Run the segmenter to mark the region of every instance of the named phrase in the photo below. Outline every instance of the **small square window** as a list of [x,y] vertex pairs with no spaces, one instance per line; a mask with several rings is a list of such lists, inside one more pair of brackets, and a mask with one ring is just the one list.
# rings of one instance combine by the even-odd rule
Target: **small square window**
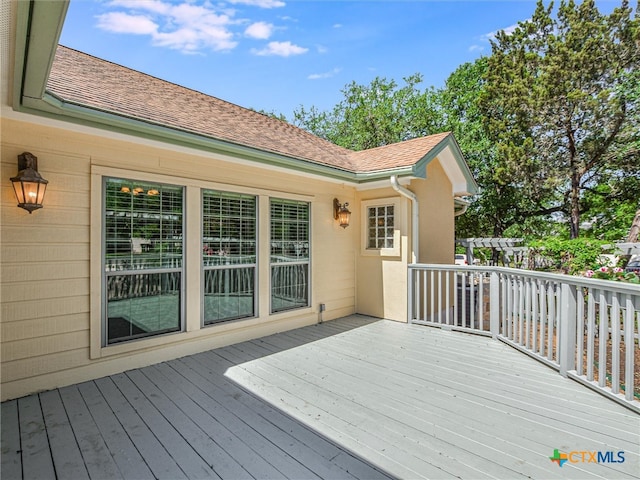
[[393,226],[394,222],[394,205],[381,206],[368,207],[367,215],[369,222],[367,248],[379,249],[384,248],[394,248],[395,234]]
[[385,198],[366,200],[362,202],[362,220],[363,218],[361,241],[361,249],[362,255],[369,256],[397,257],[401,255],[401,232],[405,229],[402,219],[404,214],[403,201],[400,197],[389,197]]

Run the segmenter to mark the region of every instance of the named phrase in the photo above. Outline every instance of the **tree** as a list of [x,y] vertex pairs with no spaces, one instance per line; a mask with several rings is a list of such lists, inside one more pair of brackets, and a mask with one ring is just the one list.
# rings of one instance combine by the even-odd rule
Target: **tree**
[[638,242],[638,240],[640,233],[640,209],[638,209],[635,214],[629,233],[626,240],[627,242],[632,243]]
[[487,123],[480,106],[480,99],[486,83],[484,79],[487,73],[488,61],[487,57],[481,57],[474,62],[466,63],[458,67],[446,80],[444,88],[437,93],[443,120],[440,130],[453,132],[468,164],[479,186],[479,192],[474,198],[467,212],[456,220],[456,233],[458,237],[501,237],[506,229],[521,221],[518,217],[519,207],[522,198],[517,189],[503,181],[503,170],[500,165],[494,144],[489,137],[486,127]]
[[[637,174],[640,160],[637,148],[631,148],[629,143],[640,127],[637,114],[640,20],[634,18],[626,0],[608,16],[599,13],[593,0],[586,0],[578,5],[573,0],[561,1],[556,18],[552,17],[553,2],[547,7],[539,0],[531,20],[520,23],[513,33],[499,32],[493,42],[481,104],[488,121],[489,136],[494,141],[507,184],[517,187],[530,202],[522,216],[531,217],[561,212],[569,218],[570,238],[579,237],[580,219],[587,205],[584,201],[585,192],[610,178]],[[599,195],[608,195],[607,190],[600,190]]]
[[362,150],[390,144],[436,132],[438,114],[434,88],[422,92],[416,87],[423,81],[419,73],[404,79],[406,85],[399,87],[395,81],[377,77],[367,86],[351,82],[342,91],[344,98],[330,113],[318,111],[314,106],[307,110],[303,106],[294,112],[294,124],[318,136],[338,145],[354,150]]

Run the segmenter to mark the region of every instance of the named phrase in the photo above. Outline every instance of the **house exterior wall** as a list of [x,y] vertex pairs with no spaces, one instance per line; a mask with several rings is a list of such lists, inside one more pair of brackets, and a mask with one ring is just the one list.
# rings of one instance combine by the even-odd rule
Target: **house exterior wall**
[[[356,224],[359,228],[356,254],[357,262],[357,280],[356,284],[357,298],[357,304],[356,309],[359,313],[376,317],[400,321],[406,321],[407,309],[407,265],[411,254],[409,240],[410,236],[409,221],[410,209],[407,204],[407,199],[401,196],[390,187],[371,190],[358,191],[358,200],[362,207],[357,210],[361,213],[362,220]],[[396,252],[380,252],[376,250],[367,250],[366,245],[366,206],[388,205],[393,202],[396,210],[396,223],[395,227],[398,231],[398,243]]]
[[[400,246],[397,254],[379,254],[368,252],[364,245],[364,237],[365,221],[359,222],[361,230],[359,234],[361,239],[357,255],[357,312],[364,314],[399,321],[407,321],[407,268],[412,259],[411,232],[412,225],[411,212],[411,201],[390,188],[367,190],[358,193],[358,200],[363,204],[387,204],[394,197],[400,209],[400,223],[396,226],[399,230]],[[427,175],[425,179],[413,179],[408,187],[417,197],[419,205],[419,262],[452,264],[454,256],[454,207],[451,183],[439,162],[436,158],[427,167]]]
[[[97,377],[317,322],[320,318],[319,303],[327,305],[321,319],[328,320],[356,312],[356,248],[359,233],[357,228],[340,228],[333,218],[333,197],[357,206],[355,189],[341,184],[253,166],[218,156],[136,140],[123,136],[67,126],[59,122],[31,122],[24,114],[20,119],[2,118],[0,208],[1,391],[3,400]],[[103,174],[143,180],[168,181],[186,187],[186,325],[184,332],[162,335],[107,347],[101,345],[101,187]],[[199,206],[201,187],[257,195],[259,203],[258,317],[201,328]],[[311,202],[311,298],[309,307],[273,315],[269,314],[269,198],[290,198]],[[43,209],[31,214],[17,207],[9,178],[17,174],[17,156],[26,150],[37,156],[39,171],[49,182]],[[356,208],[351,224],[359,223]]]
[[454,201],[452,194],[452,184],[443,169],[439,161],[432,161],[427,167],[427,174],[426,179],[413,179],[409,188],[418,196],[420,219],[419,223],[420,227],[420,246],[418,263],[447,264],[454,264],[455,234]]

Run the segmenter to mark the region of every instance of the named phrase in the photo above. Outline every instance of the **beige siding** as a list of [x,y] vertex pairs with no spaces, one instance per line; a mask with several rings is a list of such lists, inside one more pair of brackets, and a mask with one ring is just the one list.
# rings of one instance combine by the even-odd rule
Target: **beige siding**
[[[163,149],[148,142],[127,142],[122,138],[111,138],[5,119],[2,120],[0,239],[0,267],[2,399],[13,398],[35,391],[64,385],[243,340],[316,322],[319,318],[319,303],[326,305],[323,321],[355,313],[356,256],[359,228],[339,228],[332,216],[333,197],[356,206],[356,189],[339,184],[259,168],[244,162],[230,162],[228,158],[198,155],[184,149]],[[92,177],[103,168],[135,179],[145,175],[173,177],[176,184],[199,188],[223,188],[233,191],[250,191],[265,198],[299,196],[312,203],[312,300],[309,308],[277,315],[268,313],[268,269],[260,268],[260,318],[200,329],[198,297],[189,292],[188,332],[158,337],[113,348],[96,348],[95,340],[100,338],[99,285],[99,245],[91,245],[92,239],[100,238],[100,211],[95,207],[101,193],[92,188]],[[17,173],[17,155],[28,150],[39,158],[39,172],[49,181],[44,208],[31,214],[17,207],[9,179]],[[261,238],[261,267],[268,263],[268,242]],[[261,211],[261,230],[268,233],[268,211]],[[200,244],[193,236],[187,240],[191,246]],[[190,278],[198,278],[197,269],[191,268]],[[353,225],[359,220],[355,207]]]

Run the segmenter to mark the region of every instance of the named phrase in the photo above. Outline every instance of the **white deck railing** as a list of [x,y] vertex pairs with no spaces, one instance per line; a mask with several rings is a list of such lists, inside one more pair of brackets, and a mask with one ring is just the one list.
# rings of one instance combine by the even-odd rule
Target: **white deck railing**
[[564,376],[572,378],[598,391],[640,413],[640,367],[639,363],[640,286],[627,283],[499,267],[484,267],[418,264],[409,266],[408,322],[492,336],[530,355],[557,370]]

